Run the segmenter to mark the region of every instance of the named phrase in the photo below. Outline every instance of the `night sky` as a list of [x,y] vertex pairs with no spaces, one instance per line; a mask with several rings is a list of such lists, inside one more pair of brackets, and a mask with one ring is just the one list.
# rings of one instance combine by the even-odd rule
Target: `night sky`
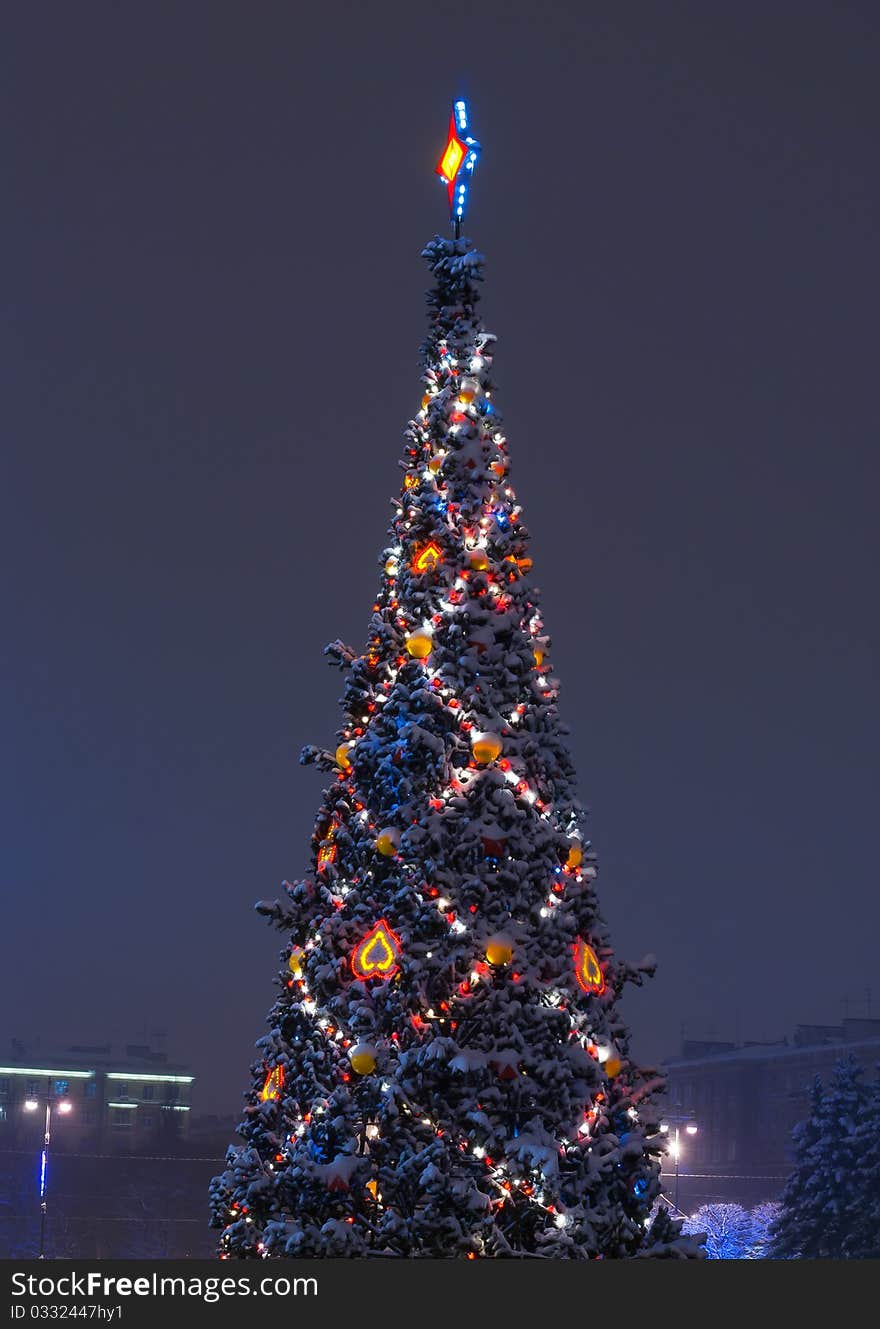
[[47,1051],[70,1041],[163,1041],[198,1073],[200,1109],[236,1113],[268,1007],[281,939],[251,909],[304,869],[323,778],[296,763],[303,743],[333,744],[341,682],[320,652],[337,635],[361,647],[374,597],[405,423],[418,407],[426,240],[448,227],[444,190],[434,175],[453,96],[466,95],[483,149],[465,231],[489,258],[482,312],[499,339],[495,376],[572,740],[600,863],[599,894],[620,956],[659,955],[658,978],[624,1003],[643,1058],[674,1054],[682,1035],[760,1039],[865,1010],[868,985],[879,1015],[877,870],[878,139],[880,22],[874,2],[604,3],[160,3],[120,5],[21,4],[5,16],[0,72],[3,208],[0,503],[0,833],[3,899],[0,1032]]

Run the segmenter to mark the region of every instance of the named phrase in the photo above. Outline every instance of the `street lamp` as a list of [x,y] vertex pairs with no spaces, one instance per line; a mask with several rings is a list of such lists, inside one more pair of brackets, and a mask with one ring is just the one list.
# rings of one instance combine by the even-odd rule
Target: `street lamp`
[[[45,1117],[43,1145],[40,1157],[39,1186],[40,1208],[40,1230],[38,1259],[44,1259],[45,1230],[47,1206],[48,1159],[51,1134],[52,1102],[50,1088],[47,1084],[45,1108]],[[59,1114],[66,1115],[72,1111],[73,1105],[69,1099],[61,1097],[57,1105]],[[36,1112],[39,1107],[39,1100],[30,1096],[24,1103],[25,1112]]]
[[670,1125],[674,1125],[674,1135],[669,1150],[675,1160],[675,1174],[674,1207],[680,1214],[679,1197],[679,1172],[681,1152],[680,1127],[684,1126],[686,1134],[693,1136],[698,1132],[698,1126],[691,1115],[670,1115],[665,1117],[661,1124],[660,1129],[666,1134],[669,1130]]

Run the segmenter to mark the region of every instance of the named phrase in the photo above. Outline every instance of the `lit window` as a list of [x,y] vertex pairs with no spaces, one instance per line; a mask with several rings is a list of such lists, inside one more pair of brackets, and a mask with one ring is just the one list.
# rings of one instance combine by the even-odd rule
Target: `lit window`
[[69,1092],[69,1081],[65,1079],[57,1079],[53,1081],[52,1090],[54,1096],[59,1097],[66,1096]]

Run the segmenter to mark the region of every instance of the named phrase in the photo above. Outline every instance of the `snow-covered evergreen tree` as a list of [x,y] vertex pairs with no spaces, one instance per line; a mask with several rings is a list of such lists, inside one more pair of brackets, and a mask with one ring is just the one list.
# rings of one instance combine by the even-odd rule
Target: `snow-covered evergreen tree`
[[858,1222],[852,1230],[846,1253],[851,1258],[880,1258],[880,1075],[876,1074],[866,1087],[866,1098],[855,1133],[855,1148],[860,1175],[863,1181],[859,1203]]
[[360,652],[337,642],[327,650],[346,675],[343,725],[332,748],[302,754],[331,775],[315,825],[310,870],[276,902],[258,906],[286,936],[278,992],[254,1068],[239,1146],[212,1185],[213,1217],[226,1256],[614,1257],[695,1254],[664,1208],[649,1227],[647,1217],[659,1190],[660,1134],[650,1097],[663,1081],[635,1066],[618,1004],[622,988],[653,972],[652,957],[635,966],[615,960],[595,892],[596,869],[557,705],[558,683],[532,577],[529,538],[513,489],[492,376],[495,342],[476,314],[484,262],[467,240],[437,238],[423,251],[432,273],[421,407],[407,428],[401,485],[366,645]]
[[794,1128],[792,1136],[795,1167],[783,1192],[780,1211],[772,1227],[770,1255],[775,1258],[880,1258],[880,1152],[877,1142],[880,1131],[880,1094],[877,1083],[862,1083],[863,1072],[850,1055],[837,1065],[826,1090],[817,1076],[811,1089],[808,1117]]

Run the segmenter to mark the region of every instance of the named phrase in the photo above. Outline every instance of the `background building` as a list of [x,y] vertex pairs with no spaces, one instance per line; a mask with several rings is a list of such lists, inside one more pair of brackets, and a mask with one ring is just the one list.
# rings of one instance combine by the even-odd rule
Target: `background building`
[[[871,1080],[880,1061],[880,1019],[848,1018],[838,1025],[798,1025],[792,1038],[773,1043],[743,1043],[685,1040],[680,1056],[666,1061],[667,1091],[666,1102],[670,1118],[692,1118],[698,1129],[695,1135],[680,1134],[679,1183],[680,1206],[686,1213],[710,1201],[724,1200],[750,1207],[763,1200],[778,1198],[791,1165],[790,1138],[792,1127],[807,1115],[808,1090],[816,1075],[827,1081],[836,1063],[851,1053]],[[674,1191],[675,1160],[670,1156],[664,1162],[664,1187],[670,1197]]]
[[99,1153],[137,1151],[160,1146],[166,1150],[187,1136],[194,1076],[183,1066],[167,1062],[166,1054],[142,1045],[129,1044],[119,1053],[109,1045],[92,1046],[76,1045],[55,1053],[30,1054],[20,1042],[14,1041],[10,1055],[0,1057],[0,1149],[27,1148],[43,1131],[43,1113],[26,1105],[67,1102],[71,1110],[54,1118],[52,1152],[77,1152],[86,1149]]
[[[117,1051],[110,1045],[70,1047],[50,1053],[29,1049],[15,1040],[10,1052],[0,1053],[0,1258],[32,1258],[44,1247],[47,1258],[163,1258],[211,1255],[214,1246],[207,1228],[207,1186],[232,1134],[233,1123],[211,1119],[191,1129],[193,1076],[184,1065],[169,1062],[165,1053],[134,1043]],[[52,1106],[50,1147],[44,1159],[43,1146],[47,1102]],[[46,1185],[47,1221],[41,1222],[42,1186]]]

